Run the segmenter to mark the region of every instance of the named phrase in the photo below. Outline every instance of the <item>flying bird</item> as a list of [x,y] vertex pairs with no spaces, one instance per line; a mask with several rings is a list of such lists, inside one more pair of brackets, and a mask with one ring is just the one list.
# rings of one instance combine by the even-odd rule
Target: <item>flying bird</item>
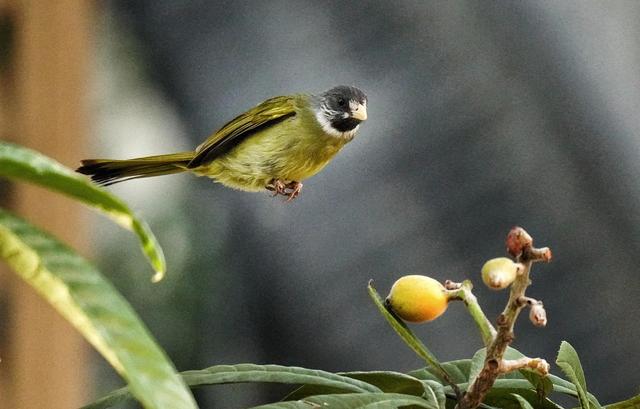
[[271,98],[233,119],[208,138],[193,151],[121,160],[107,159],[82,159],[78,172],[91,176],[92,180],[104,186],[128,180],[185,172],[191,172],[199,176],[206,176],[228,187],[246,191],[259,191],[265,189],[274,192],[274,196],[284,195],[289,202],[298,196],[303,186],[301,182],[321,171],[343,147],[354,138],[362,122],[367,119],[367,96],[360,89],[350,86],[337,86],[317,95],[299,94]]

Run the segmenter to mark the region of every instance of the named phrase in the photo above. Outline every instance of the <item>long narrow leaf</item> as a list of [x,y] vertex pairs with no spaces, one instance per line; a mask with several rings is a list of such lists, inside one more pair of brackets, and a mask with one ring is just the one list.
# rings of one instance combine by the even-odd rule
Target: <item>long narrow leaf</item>
[[425,388],[424,399],[437,405],[439,409],[446,409],[446,397],[443,386],[439,383],[435,381],[430,381],[426,380],[428,381],[424,381]]
[[253,409],[314,409],[318,408],[335,409],[384,409],[409,406],[431,409],[439,409],[436,404],[414,396],[401,394],[389,393],[361,393],[353,394],[319,395],[308,397],[302,400],[273,403],[256,407]]
[[[451,380],[457,384],[468,382],[471,366],[471,359],[463,359],[459,360],[454,360],[441,363],[442,366],[451,378]],[[423,368],[409,372],[408,374],[421,380],[436,380],[440,379],[435,374],[435,372],[432,367],[428,366],[428,367]]]
[[[239,364],[237,365],[220,365],[201,370],[186,371],[182,373],[184,381],[191,387],[219,384],[251,382],[258,382],[292,384],[302,384],[324,388],[329,388],[331,392],[338,391],[346,393],[351,392],[363,393],[368,392],[382,392],[379,388],[363,381],[319,370],[272,365]],[[88,405],[83,409],[103,409],[119,404],[131,398],[128,388],[121,388]]]
[[104,213],[120,225],[136,234],[141,244],[142,249],[156,273],[153,278],[154,282],[161,280],[166,270],[166,264],[162,250],[153,234],[146,223],[135,216],[125,203],[110,193],[52,159],[32,150],[16,145],[0,141],[0,176],[30,182],[72,197],[87,205]]
[[624,401],[611,404],[605,406],[606,409],[636,409],[640,407],[640,395],[638,395],[630,399]]
[[[526,379],[503,379],[499,378],[494,382],[493,389],[519,389],[535,391],[532,386],[530,382]],[[570,396],[577,397],[577,394],[574,388],[568,388],[556,385],[554,385],[554,392],[562,393]],[[457,385],[460,389],[465,390],[469,387],[469,382],[461,383]],[[445,386],[445,392],[452,392],[450,386]]]
[[127,381],[135,397],[147,408],[196,408],[195,403],[190,393],[161,349],[157,345],[125,299],[116,290],[96,269],[66,246],[51,236],[0,208],[0,257],[26,282],[38,292],[88,340]]
[[563,409],[563,408],[548,398],[540,400],[535,390],[515,389],[504,389],[492,389],[485,397],[484,402],[492,406],[502,409],[522,409],[520,403],[515,399],[513,395],[518,395],[523,398],[532,406],[536,409]]
[[515,398],[516,398],[521,408],[522,409],[535,409],[531,405],[526,399],[521,396],[517,394],[510,394]]
[[391,371],[369,371],[367,372],[352,372],[340,373],[340,375],[366,382],[379,388],[382,392],[407,394],[409,395],[420,396],[425,393],[425,386],[421,381],[409,375]]
[[454,382],[441,363],[437,359],[434,354],[430,352],[420,339],[416,337],[403,321],[389,311],[386,307],[382,299],[370,282],[368,288],[370,296],[384,317],[407,345],[430,365],[435,371],[440,380],[449,384],[455,389],[456,387]]

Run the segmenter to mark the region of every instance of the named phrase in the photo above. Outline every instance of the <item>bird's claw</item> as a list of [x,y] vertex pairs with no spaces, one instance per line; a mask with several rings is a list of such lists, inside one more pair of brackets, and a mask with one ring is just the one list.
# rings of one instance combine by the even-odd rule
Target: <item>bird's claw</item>
[[292,181],[286,185],[286,188],[291,190],[288,194],[289,198],[288,197],[287,202],[291,202],[293,200],[298,197],[302,189],[303,185],[302,183],[294,181]]
[[286,202],[290,202],[299,196],[301,190],[303,186],[303,184],[299,182],[293,181],[286,183],[279,179],[273,179],[266,187],[266,189],[274,192],[273,197],[280,195],[287,196]]
[[279,179],[273,179],[266,187],[266,189],[274,192],[273,197],[274,197],[278,195],[287,195],[286,192],[286,187],[287,185]]

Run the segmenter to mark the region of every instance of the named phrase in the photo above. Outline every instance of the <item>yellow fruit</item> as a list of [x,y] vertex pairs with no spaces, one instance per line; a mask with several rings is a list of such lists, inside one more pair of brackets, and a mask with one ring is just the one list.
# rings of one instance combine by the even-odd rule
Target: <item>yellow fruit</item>
[[503,289],[511,285],[516,278],[518,270],[518,265],[508,258],[502,257],[492,259],[486,262],[482,268],[481,272],[483,281],[489,288],[497,290]]
[[420,275],[409,275],[400,278],[393,285],[387,298],[387,302],[394,312],[401,318],[406,321],[413,322],[423,322],[433,320],[443,314],[447,307],[448,303],[448,297],[442,284],[432,278]]

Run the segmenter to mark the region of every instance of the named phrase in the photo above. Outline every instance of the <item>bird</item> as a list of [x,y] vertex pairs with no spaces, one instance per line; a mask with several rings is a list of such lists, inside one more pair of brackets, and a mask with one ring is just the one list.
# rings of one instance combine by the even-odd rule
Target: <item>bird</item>
[[270,98],[228,122],[192,151],[120,160],[112,159],[83,159],[77,172],[88,175],[99,185],[106,186],[128,180],[185,172],[208,177],[221,184],[239,190],[257,192],[265,189],[272,192],[274,196],[283,195],[288,203],[298,197],[303,186],[302,182],[322,170],[347,143],[353,140],[363,121],[367,120],[367,95],[354,86],[339,85],[319,94],[298,94]]

